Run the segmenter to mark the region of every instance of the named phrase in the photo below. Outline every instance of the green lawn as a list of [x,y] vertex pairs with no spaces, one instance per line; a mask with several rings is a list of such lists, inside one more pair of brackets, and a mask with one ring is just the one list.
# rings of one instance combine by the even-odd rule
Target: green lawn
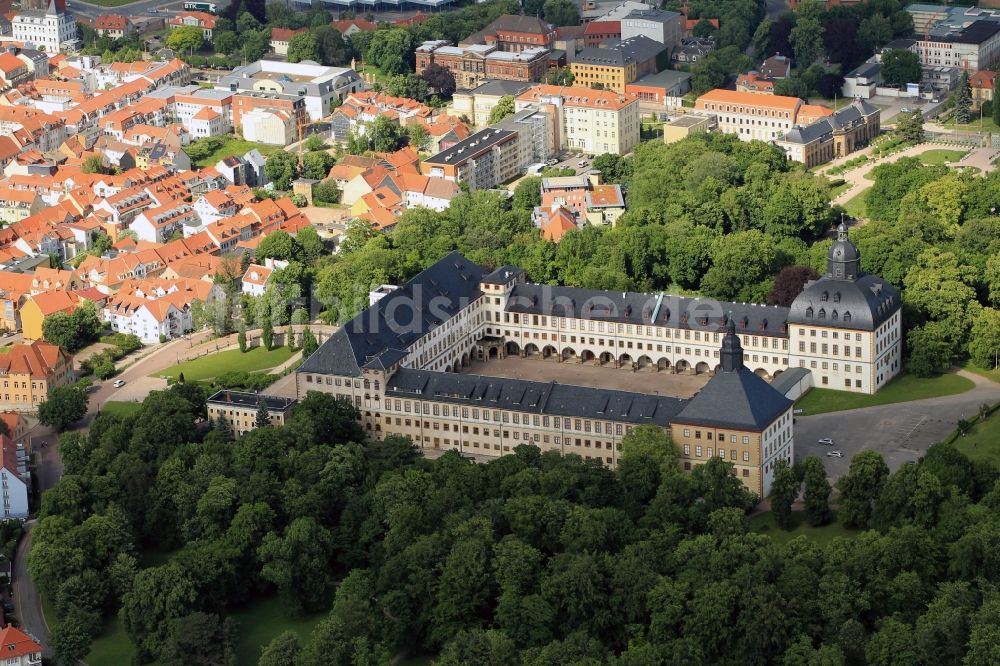
[[276,151],[282,149],[278,146],[258,143],[246,140],[242,138],[229,135],[225,143],[205,158],[194,162],[194,166],[199,167],[207,167],[213,165],[223,158],[231,156],[241,156],[255,148],[265,156]]
[[257,663],[262,648],[281,633],[291,630],[299,636],[301,642],[305,643],[313,629],[327,614],[323,613],[297,618],[291,616],[275,596],[258,600],[229,614],[239,622],[239,641],[236,652],[236,663],[242,665],[252,665]]
[[850,188],[851,184],[846,182],[830,188],[830,194],[831,198],[835,198]]
[[931,149],[919,155],[920,161],[926,165],[943,165],[947,162],[957,161],[966,155],[967,151],[948,149]]
[[955,447],[972,460],[987,460],[995,466],[1000,468],[1000,414],[995,413],[984,422],[976,425],[964,436],[959,436],[954,442]]
[[285,345],[268,351],[258,346],[242,354],[239,349],[227,350],[182,363],[154,376],[177,379],[182,372],[186,381],[201,381],[208,380],[230,371],[256,372],[273,368],[287,361],[293,353]]
[[944,123],[944,127],[958,130],[966,132],[988,132],[995,133],[1000,132],[1000,128],[993,122],[992,118],[988,116],[983,116],[981,126],[978,112],[975,112],[973,119],[970,123],[962,125],[957,123],[954,116]]
[[857,535],[859,531],[849,529],[836,522],[820,527],[811,527],[805,520],[803,512],[793,512],[793,529],[785,530],[775,525],[774,516],[770,511],[753,517],[749,521],[750,529],[768,536],[777,543],[785,543],[801,535],[805,535],[819,545],[825,545],[831,542],[835,537],[851,537]]
[[865,217],[867,213],[864,198],[869,188],[865,188],[857,194],[844,203],[844,208],[848,214],[855,218],[861,218]]
[[1000,369],[989,368],[989,369],[982,368],[969,361],[963,367],[964,370],[974,373],[995,382],[1000,383]]
[[106,619],[102,632],[93,642],[89,653],[84,660],[88,666],[116,666],[133,663],[133,659],[135,655],[135,649],[125,631],[120,619],[116,615]]
[[933,378],[919,378],[906,374],[897,377],[873,395],[818,388],[810,389],[796,404],[796,410],[802,409],[801,415],[809,415],[903,402],[962,393],[973,388],[974,384],[971,380],[956,374],[947,373]]
[[141,407],[141,403],[137,403],[121,401],[109,401],[100,406],[101,412],[106,412],[121,417],[128,416],[138,411]]

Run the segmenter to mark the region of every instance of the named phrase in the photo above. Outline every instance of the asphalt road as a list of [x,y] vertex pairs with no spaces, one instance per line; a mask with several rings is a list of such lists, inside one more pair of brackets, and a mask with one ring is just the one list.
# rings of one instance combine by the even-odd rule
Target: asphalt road
[[[87,414],[81,425],[86,427],[106,402],[128,396],[130,384],[176,364],[178,352],[187,348],[192,341],[200,342],[209,337],[210,331],[203,331],[187,339],[182,338],[164,345],[132,364],[112,380],[97,385],[91,390]],[[48,639],[49,629],[44,617],[38,592],[27,571],[27,555],[30,549],[32,520],[25,523],[26,533],[18,545],[13,564],[13,581],[15,612],[21,623],[21,628],[43,645],[43,655],[51,656]],[[63,468],[56,443],[59,436],[51,429],[39,424],[31,432],[35,466],[32,472],[38,480],[40,492],[44,492],[54,486],[62,476]],[[113,382],[118,379],[126,380],[126,386],[120,389],[113,386]]]
[[[92,22],[99,16],[115,12],[127,14],[133,16],[158,16],[169,15],[183,10],[183,0],[164,1],[158,0],[140,0],[120,7],[110,8],[88,3],[81,0],[69,0],[69,12],[76,16],[84,18]],[[219,9],[227,3],[219,3]],[[150,9],[157,9],[154,14]]]
[[34,520],[25,523],[26,534],[22,538],[18,544],[13,565],[13,598],[16,616],[20,620],[21,628],[42,645],[44,657],[51,657],[52,653],[49,647],[49,633],[42,609],[40,597],[33,582],[27,573],[27,555],[30,549],[31,539],[31,530],[34,526]]

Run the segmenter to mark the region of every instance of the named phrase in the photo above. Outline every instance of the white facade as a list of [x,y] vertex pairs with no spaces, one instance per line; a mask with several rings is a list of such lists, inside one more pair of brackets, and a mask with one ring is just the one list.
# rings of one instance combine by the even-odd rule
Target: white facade
[[12,40],[32,44],[37,48],[44,49],[47,53],[58,54],[65,44],[70,45],[78,41],[76,23],[72,16],[66,13],[52,13],[36,11],[25,11],[15,15],[12,21]]
[[270,145],[286,146],[295,141],[295,128],[293,120],[287,114],[283,112],[257,108],[243,114],[241,118],[243,136],[247,140]]
[[151,306],[144,304],[137,308],[124,313],[115,312],[108,308],[104,309],[104,318],[114,332],[137,335],[145,344],[157,343],[162,336],[169,340],[178,337],[187,331],[193,329],[193,323],[189,307],[180,310],[172,304],[166,306],[162,320],[155,315],[152,308],[158,308],[158,305]]
[[16,469],[9,469],[3,466],[0,470],[0,483],[3,489],[3,520],[20,519],[25,519],[29,516],[28,497],[28,487]]

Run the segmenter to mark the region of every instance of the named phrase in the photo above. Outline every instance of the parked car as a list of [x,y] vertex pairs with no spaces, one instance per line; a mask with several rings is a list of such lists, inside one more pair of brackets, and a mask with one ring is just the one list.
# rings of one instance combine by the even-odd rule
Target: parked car
[[126,384],[125,380],[119,379],[120,380],[116,380],[113,384],[113,387],[118,388],[122,387]]
[[588,162],[585,158],[584,160],[580,160],[577,165],[578,167],[582,168],[588,166]]
[[821,444],[829,446],[833,446],[834,445],[834,441],[830,438],[823,438],[818,440],[818,443]]
[[545,164],[550,167],[555,165],[558,164],[559,160],[554,158],[549,158],[551,159],[546,160]]
[[842,452],[840,451],[830,451],[826,454],[828,458],[829,457],[833,457],[842,458],[843,456]]

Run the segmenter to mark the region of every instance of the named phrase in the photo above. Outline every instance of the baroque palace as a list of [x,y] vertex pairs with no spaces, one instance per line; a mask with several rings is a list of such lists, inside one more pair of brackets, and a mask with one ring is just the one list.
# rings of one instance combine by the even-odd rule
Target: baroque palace
[[[525,443],[595,459],[612,466],[618,462],[621,438],[635,426],[652,424],[670,431],[688,470],[716,455],[734,464],[734,473],[759,497],[769,493],[774,461],[793,458],[792,401],[768,382],[787,372],[799,377],[796,383],[872,394],[899,372],[901,364],[901,317],[899,293],[881,278],[859,272],[860,254],[842,225],[828,255],[827,274],[807,285],[790,308],[641,293],[608,292],[528,283],[522,270],[509,265],[490,272],[454,252],[382,298],[337,331],[296,372],[297,395],[313,390],[333,393],[353,403],[371,436],[405,435],[423,449],[453,450],[498,457]],[[483,361],[512,354],[631,369],[636,372],[636,392],[456,373],[474,359]],[[644,371],[712,375],[705,386],[689,400],[641,392]]]

